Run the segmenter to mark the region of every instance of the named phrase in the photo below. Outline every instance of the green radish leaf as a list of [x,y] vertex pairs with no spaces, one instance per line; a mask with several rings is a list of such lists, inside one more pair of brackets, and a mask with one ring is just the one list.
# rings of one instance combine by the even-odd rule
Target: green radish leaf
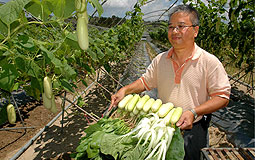
[[24,8],[26,4],[27,4],[32,0],[13,0],[8,2],[4,5],[0,6],[0,18],[2,21],[3,22],[7,25],[9,25],[15,21],[20,17],[20,13],[21,13],[23,8]]
[[87,150],[88,145],[90,141],[86,140],[82,141],[76,149],[76,152],[81,152],[79,153],[84,152]]
[[180,128],[177,127],[175,130],[172,140],[166,155],[166,159],[171,159],[175,160],[184,159],[185,152],[184,149],[184,140],[181,134]]

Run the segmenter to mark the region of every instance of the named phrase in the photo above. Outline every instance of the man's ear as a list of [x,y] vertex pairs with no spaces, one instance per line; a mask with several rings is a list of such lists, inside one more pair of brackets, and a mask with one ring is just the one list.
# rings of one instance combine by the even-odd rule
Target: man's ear
[[199,30],[199,26],[195,26],[194,31],[195,29],[194,37],[197,37]]

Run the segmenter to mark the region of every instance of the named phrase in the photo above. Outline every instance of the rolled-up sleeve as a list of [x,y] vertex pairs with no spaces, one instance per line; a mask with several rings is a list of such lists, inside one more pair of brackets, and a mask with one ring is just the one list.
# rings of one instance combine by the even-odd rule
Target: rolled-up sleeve
[[210,97],[218,96],[221,97],[228,99],[229,99],[231,90],[231,86],[229,81],[228,76],[222,64],[217,60],[216,60],[212,62],[209,68],[208,77],[208,92]]

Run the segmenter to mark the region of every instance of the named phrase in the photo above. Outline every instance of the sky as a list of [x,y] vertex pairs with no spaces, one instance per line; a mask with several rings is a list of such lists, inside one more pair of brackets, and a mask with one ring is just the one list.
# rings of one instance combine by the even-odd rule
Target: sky
[[[126,12],[127,11],[131,11],[137,0],[108,0],[103,6],[104,10],[104,14],[102,16],[110,17],[113,15],[120,17],[124,17]],[[174,0],[155,0],[141,7],[142,11],[144,14],[143,18],[146,20],[158,20],[159,16],[165,11],[161,11],[167,9],[176,1]],[[167,19],[168,19],[167,12],[164,17],[160,18]],[[183,0],[179,0],[179,1],[178,5]],[[149,1],[151,0],[147,0]]]
[[[137,0],[109,0],[103,5],[104,11],[105,12],[101,15],[104,17],[112,17],[113,15],[119,17],[124,17],[126,12],[129,11],[131,11]],[[149,0],[147,1],[151,1],[151,2],[141,7],[142,11],[144,14],[143,19],[147,21],[151,21],[158,20],[160,15],[165,11],[157,11],[160,10],[165,10],[169,8],[176,0]],[[94,11],[94,10],[91,6],[89,7],[88,8],[88,14],[91,15]],[[165,13],[165,17],[164,15],[160,20],[167,20],[168,18],[167,13]],[[0,2],[7,2],[11,0],[9,0],[0,0]],[[179,1],[175,4],[179,4],[183,1],[181,0],[177,0]],[[103,0],[99,1],[102,2],[102,1]],[[154,13],[149,13],[152,12]]]

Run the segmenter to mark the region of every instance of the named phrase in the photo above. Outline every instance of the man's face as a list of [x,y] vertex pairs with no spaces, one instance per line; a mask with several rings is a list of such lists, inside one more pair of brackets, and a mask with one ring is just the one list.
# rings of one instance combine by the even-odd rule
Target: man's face
[[178,13],[174,13],[171,17],[171,19],[169,23],[168,38],[173,47],[178,48],[182,48],[188,46],[189,46],[192,44],[194,44],[195,37],[197,36],[199,27],[197,26],[192,26],[192,23],[190,19],[190,15],[184,12],[176,12]]

